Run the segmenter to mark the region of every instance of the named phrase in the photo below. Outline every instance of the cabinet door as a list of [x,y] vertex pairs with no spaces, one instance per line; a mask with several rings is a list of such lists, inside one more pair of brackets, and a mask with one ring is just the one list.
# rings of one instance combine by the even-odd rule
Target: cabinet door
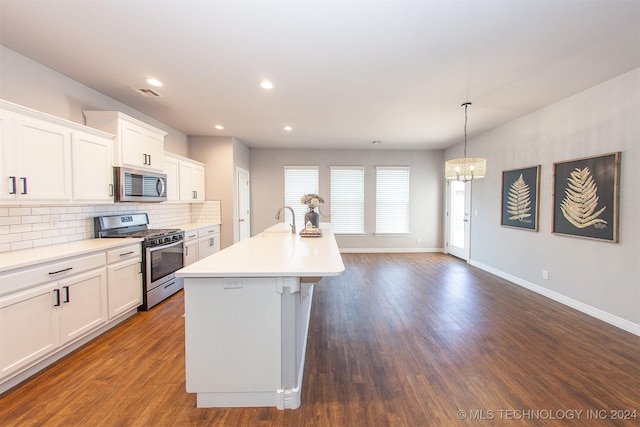
[[199,259],[203,259],[210,255],[211,255],[219,250],[219,239],[218,235],[212,235],[212,236],[199,239],[198,241],[198,245]]
[[112,156],[113,149],[111,140],[87,134],[77,132],[72,135],[73,192],[73,198],[77,201],[113,203],[113,179]]
[[146,168],[151,170],[162,171],[163,169],[164,143],[164,136],[148,130],[146,130],[144,137],[144,152],[147,156],[147,161]]
[[205,202],[205,171],[204,167],[198,165],[194,165],[192,171],[192,182],[193,188],[196,193],[195,201],[201,202]]
[[60,346],[59,313],[54,305],[58,302],[56,292],[58,283],[51,283],[0,298],[0,378],[6,377],[35,361],[43,357]]
[[72,197],[71,174],[72,170],[70,141],[71,137],[70,129],[41,121],[16,117],[9,143],[13,145],[16,152],[18,199],[52,200],[69,201]]
[[179,173],[179,160],[168,156],[164,156],[164,166],[163,171],[167,176],[166,189],[167,197],[167,201],[180,201]]
[[184,243],[184,265],[185,267],[199,260],[199,246],[197,240],[193,240]]
[[90,271],[59,282],[61,306],[60,315],[60,327],[62,344],[83,336],[107,322],[107,276],[105,267],[97,270]]
[[16,179],[15,165],[13,147],[10,143],[10,118],[5,112],[0,112],[0,200],[11,200],[16,198],[16,190],[15,186],[17,185]]
[[112,319],[142,304],[142,278],[139,258],[130,260],[108,266],[108,305],[109,319]]
[[195,195],[193,186],[192,179],[193,164],[180,161],[180,199],[183,201],[192,201],[195,199]]
[[135,124],[122,120],[120,126],[120,133],[122,156],[122,165],[138,168],[147,168],[147,155],[144,150],[145,146],[145,129]]

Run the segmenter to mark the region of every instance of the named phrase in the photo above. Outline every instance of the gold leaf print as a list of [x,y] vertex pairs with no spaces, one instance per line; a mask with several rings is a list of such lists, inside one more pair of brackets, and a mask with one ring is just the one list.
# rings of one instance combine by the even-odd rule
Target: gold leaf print
[[531,204],[530,191],[529,187],[524,180],[522,173],[519,178],[515,182],[511,184],[508,195],[507,206],[507,212],[512,215],[508,220],[514,220],[523,221],[524,218],[530,217]]
[[565,218],[573,225],[578,228],[585,228],[597,224],[608,224],[605,220],[598,218],[606,208],[606,206],[595,212],[599,198],[597,195],[597,186],[588,167],[582,169],[575,168],[570,174],[565,192],[565,197],[561,203],[560,208]]

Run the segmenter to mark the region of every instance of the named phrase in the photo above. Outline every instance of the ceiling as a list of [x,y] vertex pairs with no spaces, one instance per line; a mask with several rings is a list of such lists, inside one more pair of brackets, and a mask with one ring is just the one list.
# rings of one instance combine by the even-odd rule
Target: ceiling
[[[510,121],[640,66],[640,1],[605,0],[419,1],[336,1],[52,0],[0,0],[0,43],[188,135],[233,135],[250,147],[284,147],[384,149],[442,149],[463,141],[464,110],[460,104],[470,100],[468,132],[470,137]],[[155,90],[161,98],[144,97],[131,89],[151,88],[144,80],[152,76],[165,83]],[[270,79],[276,87],[268,91],[258,87],[261,79]],[[225,130],[215,130],[214,124],[222,124]]]

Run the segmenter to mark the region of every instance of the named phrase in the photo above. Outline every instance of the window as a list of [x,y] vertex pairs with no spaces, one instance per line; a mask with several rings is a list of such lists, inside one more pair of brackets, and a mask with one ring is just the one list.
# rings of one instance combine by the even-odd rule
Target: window
[[409,233],[409,167],[398,167],[376,166],[376,233],[383,234],[404,234]]
[[331,225],[333,233],[340,234],[364,234],[364,167],[331,167]]
[[[307,166],[295,167],[285,166],[284,171],[285,199],[284,204],[291,207],[295,211],[296,225],[299,230],[304,228],[304,215],[307,210],[306,205],[302,204],[300,199],[304,194],[313,193],[318,193],[318,166]],[[291,212],[286,208],[285,213],[284,221],[288,223],[292,223]]]

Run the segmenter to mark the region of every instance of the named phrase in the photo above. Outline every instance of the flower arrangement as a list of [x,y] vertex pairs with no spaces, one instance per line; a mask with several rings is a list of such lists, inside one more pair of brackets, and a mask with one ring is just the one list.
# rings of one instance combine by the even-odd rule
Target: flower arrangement
[[320,196],[319,195],[314,193],[309,193],[311,194],[304,194],[301,198],[300,200],[302,204],[306,204],[310,210],[311,210],[317,207],[320,203],[324,203],[324,199]]

